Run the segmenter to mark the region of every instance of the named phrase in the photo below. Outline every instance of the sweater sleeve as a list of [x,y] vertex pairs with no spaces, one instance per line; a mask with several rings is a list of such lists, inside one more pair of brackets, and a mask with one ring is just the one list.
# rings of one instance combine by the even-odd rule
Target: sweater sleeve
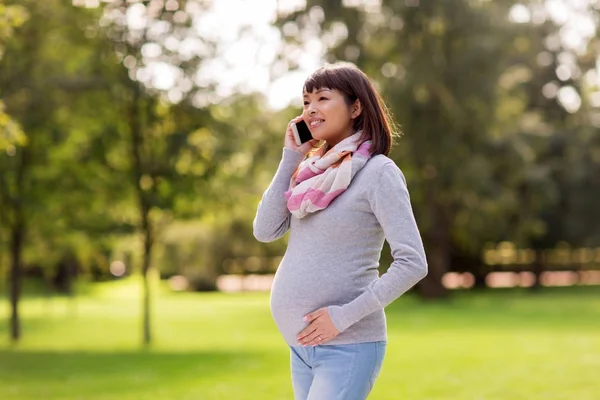
[[263,195],[261,200],[258,205],[257,212],[253,224],[253,233],[256,239],[262,242],[271,242],[283,236],[289,228],[291,214],[287,208],[287,201],[284,194],[289,188],[290,180],[293,174],[305,157],[302,153],[284,147],[281,161],[277,170],[269,186]]
[[340,306],[329,306],[328,311],[333,323],[340,332],[345,330],[350,326],[370,314],[385,307],[427,275],[427,262],[420,234],[413,213],[405,179],[401,171],[394,163],[390,161],[381,167],[376,183],[368,194],[368,199],[373,212],[384,232],[385,237],[389,244],[393,258],[393,262],[385,273],[368,287],[366,291],[350,302]]

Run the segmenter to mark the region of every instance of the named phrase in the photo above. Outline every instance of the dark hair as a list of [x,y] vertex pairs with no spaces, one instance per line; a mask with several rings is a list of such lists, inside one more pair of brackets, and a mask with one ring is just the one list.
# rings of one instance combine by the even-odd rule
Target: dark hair
[[361,140],[371,139],[372,143],[371,150],[372,155],[381,154],[388,155],[393,144],[393,138],[396,134],[394,130],[396,126],[389,110],[369,78],[361,70],[351,63],[341,62],[333,64],[326,64],[315,71],[307,78],[304,84],[304,91],[310,93],[317,89],[326,88],[339,91],[344,97],[349,107],[358,99],[362,107],[361,113],[354,121],[353,127],[355,132],[359,130],[364,131]]

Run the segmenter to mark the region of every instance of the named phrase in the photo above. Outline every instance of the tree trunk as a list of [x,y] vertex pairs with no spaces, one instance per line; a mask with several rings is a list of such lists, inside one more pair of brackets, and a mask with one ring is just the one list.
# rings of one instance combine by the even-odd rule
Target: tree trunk
[[142,210],[142,224],[144,232],[144,252],[142,269],[143,287],[143,299],[142,303],[143,311],[143,344],[147,346],[151,343],[151,293],[149,281],[149,274],[151,267],[151,257],[153,245],[152,231],[152,227],[149,220],[148,210],[144,207]]
[[541,275],[544,269],[543,264],[544,260],[543,259],[543,251],[540,249],[536,249],[536,254],[535,259],[533,264],[534,282],[532,286],[531,285],[531,290],[536,292],[540,290],[542,286],[541,283]]
[[11,312],[10,327],[10,338],[13,343],[19,342],[21,335],[21,327],[19,313],[19,304],[21,293],[22,269],[21,260],[23,243],[25,235],[25,219],[22,200],[23,196],[23,189],[25,172],[28,165],[28,158],[27,148],[23,148],[18,155],[15,174],[15,194],[11,195],[5,181],[2,180],[1,190],[4,204],[10,204],[8,208],[13,216],[8,224],[10,228],[10,280],[9,284]]
[[17,212],[17,217],[14,225],[11,231],[11,239],[10,243],[11,255],[10,293],[11,312],[10,337],[12,342],[18,342],[21,336],[21,330],[19,314],[19,302],[21,291],[21,252],[23,241],[23,236],[24,230],[22,218]]
[[480,267],[474,275],[474,282],[473,289],[485,289],[487,288],[486,281],[487,274],[483,271],[482,272]]
[[428,268],[428,275],[420,282],[419,287],[421,293],[424,298],[432,299],[441,298],[447,298],[448,292],[442,283],[442,278],[449,268],[449,256],[448,249],[441,243],[437,243],[433,242],[427,249]]
[[445,273],[449,270],[450,264],[450,243],[449,234],[443,224],[439,224],[437,228],[430,235],[430,240],[425,241],[427,245],[428,274],[421,282],[419,286],[422,296],[430,299],[439,298],[443,298],[447,297],[448,293],[447,289],[442,285],[442,279]]
[[148,346],[151,342],[151,323],[150,319],[151,311],[151,289],[148,281],[151,264],[151,257],[153,245],[153,241],[152,226],[149,214],[151,207],[151,203],[148,193],[142,183],[142,178],[145,172],[145,166],[143,153],[144,145],[142,119],[142,101],[143,101],[139,84],[134,82],[132,89],[132,98],[130,99],[129,118],[129,123],[131,139],[132,173],[134,184],[138,198],[138,203],[140,215],[140,229],[144,236],[144,243],[143,241],[144,252],[142,266],[142,317],[143,345]]
[[[5,268],[3,262],[3,257],[1,253],[0,254],[0,293],[2,293],[7,289],[5,280],[6,282],[5,276],[8,276],[7,275],[4,270]],[[1,248],[3,239],[2,235],[3,233],[2,228],[3,220],[1,212],[0,213],[0,250]],[[2,207],[2,199],[0,196],[0,207]]]
[[418,285],[421,295],[425,298],[429,299],[446,298],[449,293],[442,283],[442,279],[445,273],[448,272],[451,262],[451,252],[450,235],[443,208],[435,201],[437,192],[434,187],[434,183],[430,182],[426,186],[425,190],[427,201],[426,207],[432,226],[428,229],[428,233],[424,239],[428,265],[428,274]]

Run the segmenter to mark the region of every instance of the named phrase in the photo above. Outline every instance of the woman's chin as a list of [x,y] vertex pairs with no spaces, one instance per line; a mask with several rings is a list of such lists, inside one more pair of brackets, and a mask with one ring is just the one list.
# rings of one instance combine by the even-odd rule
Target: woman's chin
[[327,133],[324,134],[324,132],[320,132],[316,131],[318,132],[311,132],[312,137],[317,140],[324,141],[328,140],[326,139],[331,135],[327,135]]

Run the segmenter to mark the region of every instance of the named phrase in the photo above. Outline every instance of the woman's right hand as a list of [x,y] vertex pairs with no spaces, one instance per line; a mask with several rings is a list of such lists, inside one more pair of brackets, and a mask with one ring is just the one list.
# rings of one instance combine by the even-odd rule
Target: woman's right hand
[[287,127],[285,138],[285,142],[284,147],[301,153],[305,155],[311,150],[318,144],[319,140],[313,139],[307,142],[302,144],[301,146],[297,146],[296,144],[291,126],[292,124],[302,120],[302,116],[297,116],[290,121]]

